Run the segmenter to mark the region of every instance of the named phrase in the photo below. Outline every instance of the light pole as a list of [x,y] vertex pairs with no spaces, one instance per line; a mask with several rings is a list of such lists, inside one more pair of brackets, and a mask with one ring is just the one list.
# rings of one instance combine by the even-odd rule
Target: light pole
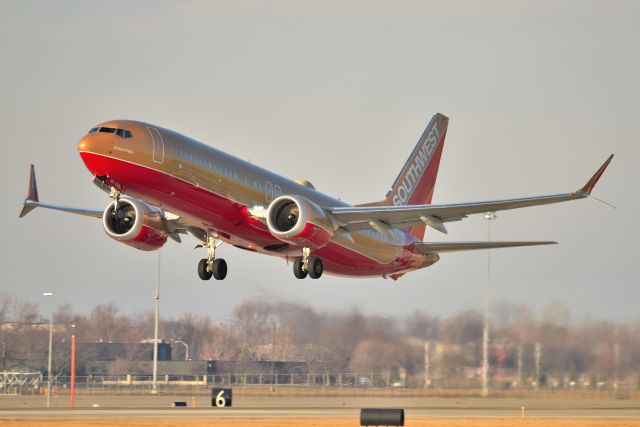
[[52,338],[53,316],[53,292],[45,292],[41,295],[48,297],[51,297],[51,304],[49,324],[49,336],[48,359],[48,365],[47,384],[46,403],[46,407],[50,409],[51,401],[51,387],[52,365]]
[[6,389],[7,385],[7,381],[6,362],[6,344],[3,342],[1,342],[2,348],[3,369],[3,391]]
[[71,350],[70,373],[71,377],[70,382],[70,408],[74,408],[75,404],[75,369],[76,347],[76,340],[75,329],[76,325],[72,323]]
[[521,387],[522,385],[522,374],[523,362],[522,355],[523,347],[522,338],[517,348],[517,370],[518,386]]
[[276,391],[277,376],[275,373],[275,365],[274,367],[275,359],[276,334],[276,324],[275,320],[272,320],[272,343],[271,366],[271,372],[272,382],[271,391]]
[[[488,384],[489,359],[488,355],[489,345],[489,293],[491,278],[491,250],[487,250],[487,279],[485,284],[484,293],[483,335],[482,348],[483,353],[482,374],[482,390],[481,394],[484,398],[489,395]],[[497,218],[494,212],[488,212],[483,215],[484,219],[488,221],[488,241],[491,241],[491,222]]]
[[151,394],[157,394],[157,376],[158,354],[158,339],[159,317],[160,286],[161,260],[160,252],[158,249],[157,281],[156,283],[155,302],[155,312],[154,331],[153,354],[153,366],[152,387]]
[[425,339],[424,344],[424,388],[428,388],[430,385],[430,377],[429,373],[430,369],[430,343],[429,341]]
[[185,346],[185,361],[188,361],[189,359],[189,345],[184,342],[185,341],[177,340],[172,340],[173,342],[178,343],[179,343]]
[[536,381],[536,389],[540,389],[541,377],[541,369],[540,365],[542,349],[541,345],[538,341],[535,345],[534,349],[535,353],[535,359]]

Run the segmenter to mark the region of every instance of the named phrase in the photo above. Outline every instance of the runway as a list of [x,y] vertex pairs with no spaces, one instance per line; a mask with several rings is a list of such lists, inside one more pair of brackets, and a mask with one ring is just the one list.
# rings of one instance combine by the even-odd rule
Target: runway
[[[543,418],[566,419],[582,418],[601,419],[640,419],[640,401],[630,400],[547,399],[533,398],[516,399],[448,398],[385,398],[363,397],[356,398],[244,397],[234,399],[234,407],[218,409],[210,407],[210,400],[203,397],[195,398],[195,408],[190,396],[82,396],[78,398],[76,409],[69,409],[67,397],[53,398],[53,408],[46,410],[44,397],[0,396],[0,419],[113,419],[117,418],[138,419],[165,419],[169,418],[192,419],[323,419],[358,418],[360,409],[364,407],[387,407],[404,408],[407,419],[430,418],[521,418],[521,407],[525,408],[525,418]],[[173,401],[187,401],[189,408],[171,408]]]

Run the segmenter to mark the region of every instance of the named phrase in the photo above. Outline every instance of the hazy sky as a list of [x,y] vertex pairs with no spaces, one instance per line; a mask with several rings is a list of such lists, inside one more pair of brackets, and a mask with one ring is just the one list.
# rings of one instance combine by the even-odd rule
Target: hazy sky
[[[0,59],[1,191],[0,290],[42,304],[45,289],[83,313],[98,303],[115,302],[127,313],[152,309],[158,253],[144,253],[107,238],[98,220],[39,209],[18,220],[27,185],[29,163],[36,164],[41,201],[102,209],[109,201],[94,185],[76,150],[77,141],[97,122],[125,118],[142,120],[175,130],[292,178],[308,178],[319,190],[356,204],[383,198],[431,116],[440,111],[451,118],[434,198],[435,204],[553,193],[579,189],[611,152],[617,155],[593,194],[617,206],[617,211],[590,200],[500,213],[491,236],[497,240],[558,240],[558,246],[493,251],[493,299],[528,303],[539,309],[555,299],[568,305],[577,318],[587,314],[616,319],[639,318],[640,280],[638,257],[640,94],[640,3],[608,1],[400,2],[224,2],[154,1],[94,2],[2,0],[0,4]],[[196,240],[188,236],[181,245],[170,241],[162,251],[162,311],[170,316],[189,311],[214,317],[228,317],[233,306],[246,298],[289,299],[327,308],[348,309],[354,305],[370,313],[399,314],[418,309],[440,314],[479,306],[486,272],[486,252],[447,254],[433,267],[407,275],[399,281],[324,277],[320,280],[297,281],[285,261],[221,246],[219,256],[226,258],[231,272],[224,282],[201,282],[195,268],[203,252],[193,250]],[[427,239],[455,241],[487,239],[487,222],[476,216],[449,225],[448,237],[430,230]]]

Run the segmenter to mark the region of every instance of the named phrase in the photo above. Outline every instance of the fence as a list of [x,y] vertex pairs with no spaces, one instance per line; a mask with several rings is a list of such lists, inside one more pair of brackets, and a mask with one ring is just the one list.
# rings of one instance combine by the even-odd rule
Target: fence
[[43,380],[43,375],[39,372],[26,373],[16,372],[0,372],[0,394],[20,394],[24,390],[38,389]]
[[[162,394],[185,395],[209,395],[212,387],[232,387],[237,395],[308,396],[461,396],[478,396],[481,387],[479,381],[441,383],[434,386],[424,387],[424,377],[408,376],[396,380],[386,373],[359,373],[259,374],[239,373],[198,376],[158,375],[156,383],[157,392]],[[640,393],[629,384],[622,383],[617,387],[585,387],[577,389],[570,387],[555,387],[539,388],[528,386],[510,387],[498,386],[494,383],[490,393],[494,396],[541,396],[549,395],[582,398],[640,398]],[[110,376],[93,375],[76,377],[75,388],[77,394],[120,394],[125,395],[148,394],[153,386],[153,378],[149,376],[136,376],[132,375]],[[39,373],[20,374],[0,373],[0,394],[24,394],[29,395],[44,394],[46,390],[46,377]],[[52,378],[52,394],[67,394],[70,386],[70,377],[59,376]]]

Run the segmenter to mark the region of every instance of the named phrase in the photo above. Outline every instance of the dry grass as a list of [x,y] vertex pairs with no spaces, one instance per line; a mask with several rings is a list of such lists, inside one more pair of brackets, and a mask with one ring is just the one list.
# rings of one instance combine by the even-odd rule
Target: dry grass
[[[294,426],[317,427],[348,427],[359,426],[359,419],[324,419],[320,420],[304,419],[238,419],[228,420],[227,419],[138,419],[76,420],[1,420],[2,427],[109,427],[113,426],[124,427],[171,427],[175,426],[186,427],[235,427],[244,426],[259,427],[290,427]],[[406,427],[518,427],[640,427],[640,420],[630,419],[433,419],[422,419],[406,420]]]

